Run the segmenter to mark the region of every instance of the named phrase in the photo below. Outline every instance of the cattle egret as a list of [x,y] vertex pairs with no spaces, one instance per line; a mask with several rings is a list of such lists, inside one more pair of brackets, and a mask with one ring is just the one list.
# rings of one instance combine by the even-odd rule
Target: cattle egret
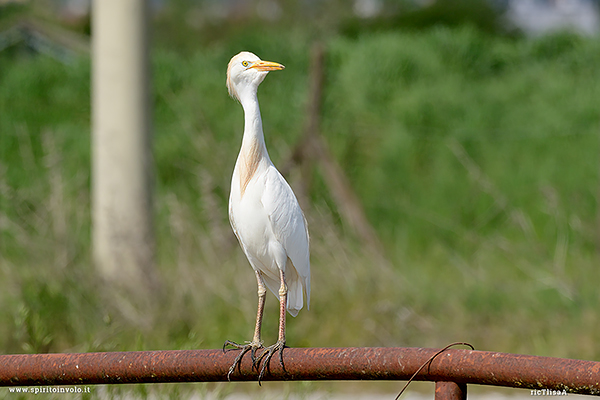
[[[241,52],[232,58],[228,65],[227,82],[229,94],[240,102],[243,108],[245,122],[241,148],[233,172],[229,202],[229,217],[232,228],[245,254],[255,273],[258,285],[258,308],[253,340],[244,344],[226,341],[223,348],[228,345],[242,350],[235,360],[228,373],[228,379],[247,352],[251,352],[254,367],[259,368],[261,360],[265,360],[259,374],[259,383],[271,359],[278,350],[282,366],[285,340],[286,310],[295,317],[303,306],[303,291],[306,295],[306,303],[309,307],[310,283],[309,241],[306,220],[291,187],[273,164],[266,149],[257,94],[258,87],[269,71],[285,69],[283,65],[262,60],[251,52]],[[263,348],[261,337],[261,327],[266,294],[265,286],[279,298],[280,306],[278,339],[276,343],[266,348],[256,357],[257,350]]]

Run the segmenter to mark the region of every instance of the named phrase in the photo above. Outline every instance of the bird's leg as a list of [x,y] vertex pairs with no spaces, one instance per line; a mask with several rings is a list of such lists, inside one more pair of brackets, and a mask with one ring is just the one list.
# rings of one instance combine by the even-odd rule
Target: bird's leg
[[261,330],[263,314],[266,296],[266,290],[263,279],[259,272],[255,270],[258,286],[258,305],[256,322],[253,339],[250,343],[242,344],[226,340],[223,346],[223,351],[225,351],[226,346],[231,346],[234,348],[242,350],[236,358],[231,366],[227,375],[228,379],[229,380],[236,367],[239,369],[243,356],[250,351],[253,364],[253,368],[257,367],[256,362],[256,351],[263,346],[261,339]]
[[280,270],[280,279],[281,283],[279,291],[280,308],[278,341],[273,345],[266,348],[259,357],[257,361],[257,366],[264,358],[264,362],[259,375],[258,381],[261,381],[269,365],[271,359],[276,352],[279,351],[279,359],[282,367],[285,371],[283,360],[283,350],[285,347],[286,313],[287,299],[288,288],[285,282],[285,276],[283,270]]

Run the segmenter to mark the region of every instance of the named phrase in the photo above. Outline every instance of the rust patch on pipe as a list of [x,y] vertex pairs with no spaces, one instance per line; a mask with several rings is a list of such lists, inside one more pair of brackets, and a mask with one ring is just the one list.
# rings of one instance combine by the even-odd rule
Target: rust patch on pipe
[[435,400],[466,400],[467,396],[467,389],[466,384],[462,383],[460,384],[453,382],[444,382],[438,381],[435,385]]

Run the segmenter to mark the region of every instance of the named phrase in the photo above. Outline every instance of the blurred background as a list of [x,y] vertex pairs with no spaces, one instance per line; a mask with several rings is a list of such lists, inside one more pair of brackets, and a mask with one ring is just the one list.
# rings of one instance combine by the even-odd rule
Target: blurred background
[[[288,345],[295,347],[392,346],[441,347],[453,341],[470,342],[476,349],[595,360],[599,360],[600,202],[600,73],[599,0],[306,0],[295,2],[276,0],[150,0],[150,39],[153,178],[153,259],[147,267],[156,278],[147,304],[133,304],[101,281],[92,256],[91,127],[91,9],[90,0],[0,0],[0,353],[72,352],[220,348],[225,340],[250,340],[256,309],[256,280],[229,226],[227,208],[230,180],[243,132],[242,107],[228,96],[224,78],[229,59],[243,49],[286,66],[286,71],[270,74],[258,92],[270,157],[294,187],[307,217],[311,236],[312,290],[311,308],[288,320]],[[265,344],[277,340],[277,301],[269,294],[263,328]],[[184,386],[207,395],[249,387],[237,384]],[[165,385],[160,389],[139,388],[140,398],[157,389],[174,396],[181,388]],[[318,387],[309,383],[285,386],[287,391],[309,392]]]

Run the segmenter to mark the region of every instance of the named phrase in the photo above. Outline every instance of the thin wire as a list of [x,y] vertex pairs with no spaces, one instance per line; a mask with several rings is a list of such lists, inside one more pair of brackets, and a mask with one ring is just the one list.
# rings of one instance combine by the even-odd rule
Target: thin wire
[[475,350],[471,344],[464,342],[455,342],[448,345],[433,355],[424,363],[420,367],[411,377],[407,382],[400,392],[396,397],[395,400],[398,400],[409,385],[428,363],[430,368],[431,362],[439,355],[451,347],[459,345],[464,345],[469,347],[473,350]]

